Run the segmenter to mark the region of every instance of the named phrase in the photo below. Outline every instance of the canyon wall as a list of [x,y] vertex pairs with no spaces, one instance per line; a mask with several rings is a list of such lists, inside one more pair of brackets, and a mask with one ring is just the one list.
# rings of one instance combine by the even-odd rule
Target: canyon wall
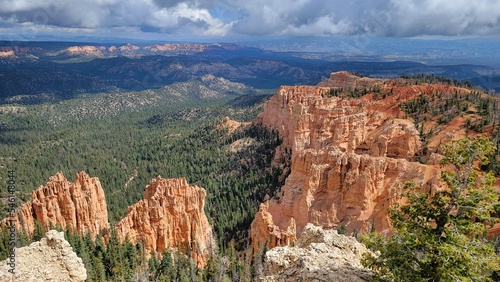
[[[127,215],[118,224],[116,229],[119,239],[123,242],[127,236],[132,243],[142,242],[148,255],[154,250],[160,256],[165,249],[169,248],[173,251],[179,250],[184,253],[191,251],[191,256],[200,267],[204,266],[215,245],[212,235],[212,229],[204,212],[206,191],[196,186],[188,185],[185,178],[173,179],[164,179],[160,177],[152,180],[146,188],[143,200],[128,208]],[[99,232],[107,233],[109,226],[105,196],[98,177],[91,178],[84,172],[77,173],[74,182],[69,182],[60,171],[54,176],[50,177],[46,185],[32,191],[32,200],[22,205],[15,215],[13,223],[19,229],[28,234],[33,234],[35,227],[35,221],[40,222],[45,231],[57,225],[80,233],[89,232],[94,239]],[[2,226],[8,226],[10,218],[2,220]]]
[[419,132],[411,120],[399,118],[405,115],[398,107],[399,103],[427,90],[416,87],[411,91],[396,91],[391,95],[383,99],[373,99],[370,94],[358,99],[334,97],[330,92],[331,87],[353,88],[360,85],[365,88],[377,86],[381,88],[396,87],[381,80],[362,79],[344,72],[333,73],[330,80],[324,83],[329,87],[315,86],[283,86],[264,106],[264,110],[256,122],[270,129],[277,130],[283,139],[283,143],[277,152],[276,161],[280,159],[279,152],[292,151],[291,173],[287,178],[278,198],[271,199],[266,205],[261,207],[252,224],[251,234],[253,251],[258,252],[266,242],[272,247],[294,241],[295,237],[290,234],[291,230],[295,230],[295,234],[299,234],[308,222],[329,230],[344,225],[349,232],[375,229],[379,231],[390,230],[387,209],[395,200],[400,193],[404,182],[412,179],[423,187],[433,187],[439,184],[439,167],[435,165],[424,165],[410,160],[422,147]]
[[116,228],[118,236],[123,242],[127,238],[134,243],[142,241],[147,252],[150,253],[154,251],[158,254],[162,254],[165,249],[169,248],[174,251],[178,248],[182,249],[190,247],[193,260],[201,267],[205,265],[215,245],[212,235],[212,230],[204,211],[206,191],[202,188],[188,184],[185,178],[171,179],[164,179],[157,176],[146,188],[143,200],[128,208],[127,216],[120,221]]
[[[40,187],[32,192],[32,200],[22,205],[14,217],[14,223],[18,230],[22,230],[28,234],[32,234],[35,229],[35,220],[41,223],[45,230],[49,230],[53,227],[59,226],[64,229],[68,228],[81,234],[89,231],[93,238],[100,232],[105,232],[108,228],[108,219],[106,202],[104,192],[101,186],[99,179],[95,177],[92,178],[84,172],[77,173],[74,182],[69,182],[60,171],[54,176],[50,177],[46,185]],[[6,225],[8,219],[3,219],[3,225]]]

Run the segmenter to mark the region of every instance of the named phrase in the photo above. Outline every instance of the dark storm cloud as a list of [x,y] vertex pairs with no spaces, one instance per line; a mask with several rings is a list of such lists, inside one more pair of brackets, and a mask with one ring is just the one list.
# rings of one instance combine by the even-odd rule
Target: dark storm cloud
[[16,25],[28,24],[34,27],[104,29],[121,27],[134,28],[144,31],[216,36],[235,34],[258,35],[316,36],[371,34],[372,35],[401,37],[429,35],[448,36],[500,36],[500,0],[477,0],[473,2],[469,0],[405,0],[375,0],[371,1],[351,0],[257,0],[250,1],[236,0],[88,0],[0,0],[0,22]]

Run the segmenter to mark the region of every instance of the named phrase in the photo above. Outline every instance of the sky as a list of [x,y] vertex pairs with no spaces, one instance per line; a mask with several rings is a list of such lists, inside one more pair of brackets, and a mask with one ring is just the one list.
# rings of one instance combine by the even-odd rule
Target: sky
[[364,35],[395,38],[431,37],[446,38],[493,38],[500,39],[500,0],[494,0],[348,0],[158,0],[0,0],[0,38],[6,40],[27,40],[48,34],[55,37],[77,36],[115,37],[145,39],[179,40],[239,38],[289,37],[327,37]]

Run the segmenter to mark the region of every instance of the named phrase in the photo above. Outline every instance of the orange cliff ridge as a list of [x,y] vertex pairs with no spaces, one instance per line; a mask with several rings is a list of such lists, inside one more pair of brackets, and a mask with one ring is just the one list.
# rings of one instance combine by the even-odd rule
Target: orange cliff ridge
[[188,185],[186,178],[166,179],[157,176],[146,188],[143,200],[128,208],[127,215],[118,224],[116,228],[118,236],[122,242],[128,237],[132,243],[142,241],[149,255],[153,250],[158,254],[162,254],[165,249],[169,248],[174,251],[179,247],[185,249],[188,245],[192,252],[191,256],[199,267],[204,267],[215,244],[212,235],[212,229],[204,212],[206,190],[195,185]]
[[[28,234],[33,234],[35,227],[35,220],[41,223],[44,229],[48,230],[52,227],[59,226],[64,229],[68,228],[81,234],[89,232],[94,239],[99,232],[105,232],[108,228],[108,217],[105,196],[99,179],[95,177],[92,178],[83,171],[76,174],[74,182],[69,182],[60,171],[54,176],[50,177],[46,185],[40,187],[36,190],[32,191],[32,200],[22,205],[20,209],[15,215],[14,221],[17,229],[22,230]],[[8,219],[4,219],[1,225],[5,225]]]
[[[349,232],[375,230],[387,232],[390,228],[387,209],[399,196],[403,183],[411,179],[425,188],[440,187],[439,154],[432,154],[427,165],[416,162],[415,154],[422,150],[421,136],[412,120],[400,118],[406,115],[399,107],[400,103],[426,93],[469,93],[470,90],[453,86],[436,84],[408,85],[399,79],[391,80],[361,78],[347,72],[336,72],[318,86],[284,86],[264,105],[264,109],[255,122],[278,132],[284,141],[276,151],[275,162],[286,159],[279,155],[291,150],[290,174],[276,199],[272,199],[261,206],[252,223],[250,232],[254,254],[262,249],[266,241],[269,248],[293,243],[308,222],[330,230],[344,225]],[[428,149],[433,152],[448,140],[461,138],[466,134],[464,129],[465,118],[458,116],[448,124],[443,125],[429,137]],[[333,87],[345,90],[377,88],[383,93],[391,93],[375,98],[371,93],[360,98],[336,97],[329,92]]]
[[[188,247],[192,250],[192,257],[200,267],[204,267],[215,244],[212,235],[212,229],[204,212],[204,208],[206,192],[203,188],[188,185],[185,178],[171,179],[164,179],[157,176],[146,188],[144,199],[128,208],[127,216],[120,221],[116,227],[117,235],[122,242],[128,237],[131,242],[136,243],[141,240],[149,257],[153,250],[159,255],[169,246],[174,252],[179,247],[181,251],[185,253]],[[31,235],[35,229],[35,220],[41,223],[45,230],[58,226],[76,231],[81,235],[88,231],[95,240],[98,232],[108,233],[109,227],[108,216],[105,195],[98,178],[91,177],[82,171],[76,175],[74,182],[69,182],[61,172],[49,178],[49,182],[45,185],[32,192],[32,200],[24,204],[15,215],[14,221],[17,228]],[[10,219],[6,218],[2,222],[2,226],[7,226]]]

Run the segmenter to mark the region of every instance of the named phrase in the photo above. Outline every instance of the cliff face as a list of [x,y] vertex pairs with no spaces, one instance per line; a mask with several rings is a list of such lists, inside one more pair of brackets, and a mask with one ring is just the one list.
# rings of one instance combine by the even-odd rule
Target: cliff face
[[371,280],[371,272],[362,266],[361,261],[363,254],[371,252],[364,245],[358,242],[354,238],[338,234],[336,230],[324,230],[320,227],[309,224],[305,226],[296,246],[292,247],[278,247],[268,251],[265,255],[264,272],[262,277],[260,277],[260,281],[271,282],[301,281],[305,282],[310,281],[354,281],[359,282]]
[[318,84],[318,86],[323,87],[341,87],[348,90],[359,89],[367,88],[377,86],[381,86],[387,80],[381,79],[376,79],[365,77],[359,77],[348,72],[344,71],[340,71],[331,74],[329,79],[323,81]]
[[[398,118],[405,115],[399,108],[398,104],[419,94],[434,91],[432,86],[402,87],[380,80],[362,79],[344,72],[333,74],[325,84],[329,87],[311,86],[281,87],[275,95],[264,105],[264,112],[258,117],[257,122],[271,129],[278,130],[284,142],[277,152],[292,151],[291,172],[282,188],[282,196],[278,199],[273,199],[257,213],[251,231],[253,249],[256,253],[267,240],[270,248],[291,241],[287,235],[291,229],[299,234],[308,222],[329,229],[344,225],[350,232],[374,229],[381,231],[389,229],[387,210],[399,193],[402,183],[411,179],[425,187],[439,185],[439,167],[435,165],[425,165],[412,161],[414,154],[423,148],[419,133],[412,121]],[[384,89],[391,87],[395,89],[391,95],[381,99],[374,99],[370,94],[359,99],[334,97],[330,93],[330,87],[354,88],[360,85],[364,88],[377,87]],[[455,138],[455,133],[448,131],[448,135],[443,140]],[[282,241],[275,238],[288,238]]]
[[208,255],[214,246],[211,227],[204,212],[205,197],[206,193],[204,189],[193,185],[188,185],[185,178],[171,179],[157,178],[152,180],[146,188],[143,200],[128,208],[127,216],[119,222],[116,229],[119,238],[123,241],[127,236],[131,242],[142,241],[147,252],[155,251],[159,255],[168,247],[175,251],[178,247],[182,250],[188,247],[192,250],[192,257],[199,266],[203,267],[208,259]]
[[54,176],[50,177],[49,182],[45,185],[32,192],[32,200],[24,204],[15,216],[15,225],[19,230],[23,230],[29,234],[32,234],[35,228],[35,219],[44,226],[45,230],[49,230],[51,226],[56,226],[58,225],[64,228],[68,227],[72,230],[76,230],[80,235],[84,232],[89,232],[94,238],[101,231],[106,231],[108,227],[108,220],[107,209],[104,192],[98,179],[89,177],[84,171],[76,174],[74,182],[69,182],[60,171]]
[[[50,230],[39,242],[35,242],[28,246],[15,249],[15,266],[8,264],[9,260],[0,262],[0,281],[7,281],[85,281],[87,278],[86,270],[81,258],[78,257],[70,245],[64,238],[64,234],[55,230]],[[14,268],[14,276],[10,271]]]
[[[215,245],[212,236],[212,230],[204,211],[205,198],[206,194],[205,190],[196,186],[188,185],[185,178],[173,179],[165,179],[158,177],[147,186],[143,200],[128,208],[127,216],[120,221],[116,228],[119,239],[123,242],[128,235],[129,240],[134,243],[142,241],[146,250],[149,254],[153,251],[161,255],[165,249],[170,247],[174,251],[179,250],[185,254],[190,248],[192,257],[200,267],[204,266],[212,249]],[[24,204],[15,215],[14,223],[18,229],[32,235],[35,229],[35,220],[39,221],[47,231],[53,226],[68,227],[81,233],[88,232],[94,237],[101,231],[106,232],[109,227],[105,195],[98,179],[89,177],[85,172],[81,172],[76,175],[74,182],[69,182],[60,172],[50,178],[47,184],[32,192],[32,200]],[[10,218],[2,220],[2,226],[7,226]]]
[[295,220],[292,216],[286,226],[286,230],[283,230],[278,226],[274,224],[273,217],[269,211],[269,203],[264,203],[260,205],[259,210],[255,216],[254,220],[251,225],[250,235],[253,241],[257,241],[262,240],[259,244],[260,245],[265,242],[267,242],[269,248],[286,245],[285,246],[293,245],[296,240],[296,227]]

